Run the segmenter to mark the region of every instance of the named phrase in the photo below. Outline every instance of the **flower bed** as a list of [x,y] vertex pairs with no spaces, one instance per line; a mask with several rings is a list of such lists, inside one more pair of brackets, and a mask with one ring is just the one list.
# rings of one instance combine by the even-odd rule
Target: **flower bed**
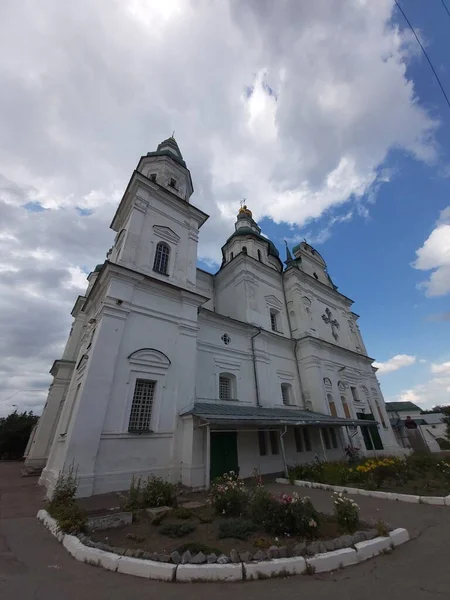
[[213,484],[210,495],[203,498],[204,502],[190,503],[177,507],[137,510],[132,524],[123,527],[91,532],[89,536],[82,536],[83,543],[104,550],[111,550],[118,554],[164,562],[200,564],[208,562],[246,562],[315,554],[350,547],[357,543],[374,538],[381,534],[386,535],[385,524],[360,523],[358,506],[354,502],[340,495],[335,496],[335,515],[322,514],[317,511],[308,497],[301,497],[296,493],[290,495],[272,496],[258,480],[248,487],[235,473],[229,473]]
[[349,486],[363,489],[426,496],[446,496],[450,494],[450,463],[429,455],[413,455],[406,458],[392,457],[385,457],[378,459],[369,459],[362,461],[346,462],[330,462],[326,463],[318,461],[313,463],[296,465],[289,469],[289,479],[314,482],[340,486]]

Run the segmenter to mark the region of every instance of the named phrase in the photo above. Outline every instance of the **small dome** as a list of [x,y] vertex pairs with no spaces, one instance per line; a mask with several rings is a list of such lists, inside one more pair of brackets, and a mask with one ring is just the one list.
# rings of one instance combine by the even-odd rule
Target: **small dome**
[[239,209],[238,216],[247,216],[251,218],[252,218],[252,212],[248,209],[246,205],[244,205]]

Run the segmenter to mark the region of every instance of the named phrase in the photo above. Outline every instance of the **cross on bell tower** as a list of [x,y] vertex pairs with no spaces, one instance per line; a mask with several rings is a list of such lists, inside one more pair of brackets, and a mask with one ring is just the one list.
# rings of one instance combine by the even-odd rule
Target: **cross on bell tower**
[[336,331],[340,327],[339,323],[336,319],[332,319],[332,314],[329,308],[326,308],[325,312],[326,313],[322,315],[322,318],[325,323],[330,325],[332,330],[332,334],[335,340],[337,341],[338,337],[338,335]]

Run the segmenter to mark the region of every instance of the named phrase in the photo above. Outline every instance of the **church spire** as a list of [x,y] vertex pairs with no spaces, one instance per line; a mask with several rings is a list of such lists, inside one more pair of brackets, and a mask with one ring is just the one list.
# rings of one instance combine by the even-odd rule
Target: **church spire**
[[289,248],[287,242],[286,238],[284,241],[285,242],[286,250],[286,258],[285,263],[287,267],[291,266],[295,266],[295,262],[292,256]]

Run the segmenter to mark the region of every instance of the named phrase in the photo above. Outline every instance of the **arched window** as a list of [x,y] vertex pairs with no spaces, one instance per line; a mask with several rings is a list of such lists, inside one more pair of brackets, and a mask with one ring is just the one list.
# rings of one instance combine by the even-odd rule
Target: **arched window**
[[155,259],[154,260],[153,270],[160,273],[168,275],[168,266],[169,262],[170,248],[167,244],[163,242],[159,242],[156,247]]
[[292,404],[292,386],[288,383],[282,383],[281,386],[281,391],[283,403],[284,405],[288,406]]
[[261,252],[258,248],[257,253],[258,259],[261,263],[262,260],[262,257]]
[[232,251],[230,254],[230,259],[231,261],[234,257],[234,253]]
[[242,252],[243,254],[247,254],[247,247],[245,246],[242,247]]
[[338,381],[338,388],[340,392],[344,392],[345,390],[345,385],[342,381]]
[[331,389],[332,385],[332,384],[331,380],[327,377],[326,376],[323,380],[324,385],[326,389]]
[[341,402],[342,404],[345,417],[349,419],[351,418],[351,416],[348,404],[346,399],[345,396],[341,396]]
[[333,396],[331,394],[327,394],[327,398],[329,409],[331,416],[336,417],[337,417],[337,413],[336,406],[333,400]]
[[219,376],[219,399],[225,401],[232,400],[236,398],[236,379],[234,375],[227,373],[221,373]]

